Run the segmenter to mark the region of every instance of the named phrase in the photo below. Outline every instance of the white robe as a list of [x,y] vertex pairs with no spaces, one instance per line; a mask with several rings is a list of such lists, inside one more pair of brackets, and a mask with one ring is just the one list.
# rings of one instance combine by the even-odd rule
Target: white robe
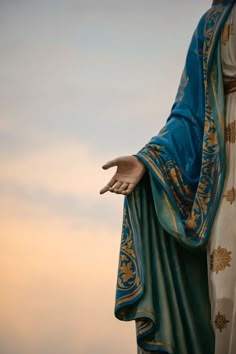
[[[225,182],[218,210],[214,222],[208,247],[208,265],[209,287],[212,315],[212,323],[215,333],[215,354],[236,354],[236,150],[236,91],[225,95],[226,114],[225,129],[226,160],[227,164],[227,169]],[[222,66],[225,83],[236,79],[236,6],[234,6],[221,33],[221,48]]]

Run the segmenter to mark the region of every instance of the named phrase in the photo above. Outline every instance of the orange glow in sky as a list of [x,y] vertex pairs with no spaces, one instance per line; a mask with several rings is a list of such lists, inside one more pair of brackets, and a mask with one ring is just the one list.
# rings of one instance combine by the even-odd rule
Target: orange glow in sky
[[112,175],[112,171],[102,171],[101,166],[108,160],[120,155],[136,153],[165,124],[175,96],[190,39],[200,17],[210,5],[211,1],[135,0],[116,1],[112,0],[65,0],[51,1],[22,0],[0,2],[0,41],[1,59],[0,74],[1,80],[0,91],[0,243],[0,354],[136,354],[135,332],[134,323],[123,323],[114,318],[114,302],[120,238],[123,198],[109,194],[100,197],[99,191]]

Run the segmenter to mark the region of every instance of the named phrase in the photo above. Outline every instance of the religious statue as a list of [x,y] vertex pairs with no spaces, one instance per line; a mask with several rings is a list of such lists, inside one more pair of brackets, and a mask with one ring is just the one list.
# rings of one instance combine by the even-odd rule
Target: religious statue
[[138,353],[205,354],[236,354],[236,255],[236,76],[236,0],[224,1],[214,1],[212,6],[202,17],[192,37],[176,98],[165,126],[135,155],[116,158],[103,166],[104,170],[116,166],[118,171],[100,193],[111,192],[125,195],[123,221],[116,294],[115,315],[119,320],[135,320],[136,326]]

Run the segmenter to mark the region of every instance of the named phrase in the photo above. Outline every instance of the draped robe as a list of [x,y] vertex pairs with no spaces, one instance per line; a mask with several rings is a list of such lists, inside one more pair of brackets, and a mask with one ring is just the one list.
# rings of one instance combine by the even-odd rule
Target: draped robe
[[193,35],[176,98],[170,114],[164,127],[148,144],[135,155],[146,165],[147,172],[135,189],[124,201],[124,212],[117,282],[115,314],[119,320],[135,320],[139,353],[214,354],[214,334],[210,322],[210,308],[207,273],[206,246],[219,202],[224,182],[226,167],[224,136],[224,97],[219,38],[222,27],[236,0],[219,2],[203,15]]

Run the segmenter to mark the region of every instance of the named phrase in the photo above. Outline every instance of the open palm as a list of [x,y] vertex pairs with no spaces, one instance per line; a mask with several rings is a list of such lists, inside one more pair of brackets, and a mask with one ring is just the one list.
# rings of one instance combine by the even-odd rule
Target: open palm
[[117,166],[117,170],[115,174],[105,187],[100,191],[100,194],[103,194],[109,191],[114,193],[127,195],[132,192],[135,187],[144,175],[145,171],[145,167],[143,163],[139,159],[134,156],[122,156],[124,157],[119,157],[113,160],[106,163],[102,168],[106,170],[112,167]]

